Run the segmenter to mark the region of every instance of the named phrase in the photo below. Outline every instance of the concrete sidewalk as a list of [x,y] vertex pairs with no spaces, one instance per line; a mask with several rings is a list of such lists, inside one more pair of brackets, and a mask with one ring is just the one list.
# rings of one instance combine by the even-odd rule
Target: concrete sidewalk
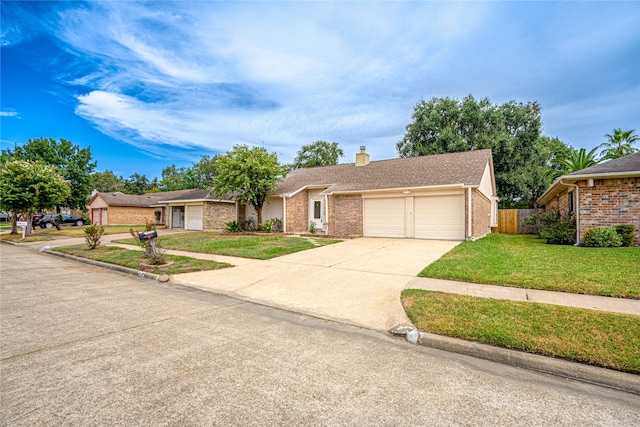
[[612,312],[636,315],[640,315],[640,300],[587,295],[559,292],[480,284],[428,278],[416,277],[409,282],[405,289],[419,289],[467,295],[479,297],[528,302],[533,302]]

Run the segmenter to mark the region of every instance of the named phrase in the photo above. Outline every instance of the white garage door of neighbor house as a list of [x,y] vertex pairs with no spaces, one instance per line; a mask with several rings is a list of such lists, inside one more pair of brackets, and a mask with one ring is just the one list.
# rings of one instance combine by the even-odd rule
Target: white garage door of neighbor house
[[186,220],[185,229],[190,230],[203,230],[203,206],[186,206]]
[[458,240],[465,240],[465,207],[463,195],[447,195],[442,196],[415,197],[414,200],[414,234],[416,238],[429,239]]
[[391,198],[369,199],[364,199],[364,213],[365,217],[364,226],[364,235],[372,237],[406,237],[405,223],[406,221],[406,200],[402,197],[397,198]]

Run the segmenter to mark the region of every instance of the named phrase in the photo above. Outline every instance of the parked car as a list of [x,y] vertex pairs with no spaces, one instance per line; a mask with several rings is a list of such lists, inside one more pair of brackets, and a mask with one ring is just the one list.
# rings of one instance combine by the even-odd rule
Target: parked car
[[36,213],[32,215],[32,227],[35,227],[39,222],[45,214],[41,213]]
[[67,214],[46,214],[39,220],[38,225],[42,228],[47,228],[49,229],[55,227],[56,218],[61,217],[57,224],[61,225],[84,226],[85,222],[84,218]]

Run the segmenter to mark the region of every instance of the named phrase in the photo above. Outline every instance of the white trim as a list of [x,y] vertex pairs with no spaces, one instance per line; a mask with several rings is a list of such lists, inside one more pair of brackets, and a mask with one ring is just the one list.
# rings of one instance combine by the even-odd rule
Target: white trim
[[[364,190],[351,190],[335,191],[327,194],[331,195],[354,194],[393,192],[401,192],[407,190],[411,191],[439,189],[462,188],[477,188],[477,185],[468,186],[462,183],[456,183],[458,184],[440,185],[429,186],[411,187],[407,187],[387,188]],[[404,193],[403,196],[407,196]]]
[[467,192],[467,205],[465,209],[468,210],[468,228],[467,239],[471,239],[473,235],[472,224],[472,189],[468,187]]

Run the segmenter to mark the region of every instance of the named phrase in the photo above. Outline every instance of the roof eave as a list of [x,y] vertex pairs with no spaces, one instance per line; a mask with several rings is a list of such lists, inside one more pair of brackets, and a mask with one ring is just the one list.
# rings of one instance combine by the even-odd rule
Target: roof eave
[[427,186],[405,187],[390,188],[368,189],[357,189],[351,190],[333,191],[327,194],[332,195],[362,193],[387,192],[408,191],[431,190],[437,189],[460,188],[468,188],[466,187],[476,188],[479,186],[475,185],[466,185],[463,183],[458,183],[454,184],[439,185]]

